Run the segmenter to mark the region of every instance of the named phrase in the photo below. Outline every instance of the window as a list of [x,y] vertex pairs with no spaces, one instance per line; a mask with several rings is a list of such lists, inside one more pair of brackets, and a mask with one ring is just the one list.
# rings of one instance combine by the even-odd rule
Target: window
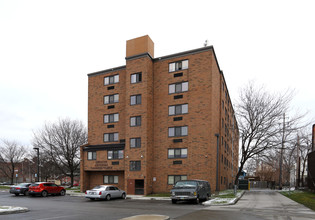
[[118,74],[116,75],[105,77],[104,78],[104,85],[108,85],[118,83],[119,81],[119,76]]
[[103,179],[105,184],[118,184],[118,176],[111,176],[113,175],[107,176],[106,174]]
[[180,104],[182,105],[177,105],[169,106],[169,115],[176,115],[187,114],[188,112],[188,104]]
[[141,94],[139,95],[134,95],[130,96],[130,105],[134,105],[141,104]]
[[133,116],[135,117],[130,117],[130,126],[134,127],[135,126],[141,126],[141,116]]
[[96,160],[96,151],[89,151],[88,153],[87,151],[88,160]]
[[172,72],[180,70],[188,69],[188,60],[182,60],[184,61],[179,61],[171,63],[169,63],[169,72]]
[[119,94],[113,94],[115,95],[110,95],[104,96],[104,104],[117,103],[119,102]]
[[105,133],[104,136],[104,142],[114,142],[118,141],[119,137],[118,133]]
[[187,148],[182,148],[180,149],[168,149],[168,157],[169,159],[176,158],[187,158]]
[[104,115],[104,123],[111,123],[118,122],[119,120],[119,114],[117,113],[113,114],[108,114]]
[[131,82],[132,84],[141,82],[142,80],[142,73],[134,73],[136,74],[131,74]]
[[188,91],[188,82],[183,82],[179,83],[171,84],[169,86],[169,94],[178,93],[184,92]]
[[168,178],[168,183],[169,185],[173,185],[177,182],[181,180],[187,180],[187,175],[169,175]]
[[177,127],[171,127],[168,129],[169,135],[169,137],[174,137],[187,136],[188,134],[188,126],[179,126]]
[[122,159],[124,158],[124,154],[123,150],[111,150],[107,152],[107,156],[108,160],[117,159]]
[[141,169],[141,161],[130,161],[130,171],[140,171]]
[[130,147],[133,148],[140,148],[141,146],[141,138],[130,138]]

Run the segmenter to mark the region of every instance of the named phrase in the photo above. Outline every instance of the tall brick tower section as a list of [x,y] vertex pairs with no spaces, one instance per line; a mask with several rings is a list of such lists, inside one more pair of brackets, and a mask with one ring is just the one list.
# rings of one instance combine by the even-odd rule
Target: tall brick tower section
[[[130,126],[130,123],[126,123],[126,140],[130,140],[132,138],[141,137],[141,148],[130,148],[130,142],[126,141],[125,155],[126,159],[125,164],[127,165],[134,162],[131,161],[140,161],[141,170],[137,171],[126,169],[125,177],[125,185],[129,194],[141,193],[139,192],[135,192],[136,190],[140,191],[144,188],[144,194],[151,193],[152,189],[153,143],[153,93],[153,66],[154,44],[148,35],[127,41],[126,46],[126,104],[126,121],[130,121],[132,117],[141,117],[141,126]],[[141,94],[141,104],[136,104],[130,103],[131,97]],[[131,79],[133,74],[141,75],[141,83],[132,83]]]

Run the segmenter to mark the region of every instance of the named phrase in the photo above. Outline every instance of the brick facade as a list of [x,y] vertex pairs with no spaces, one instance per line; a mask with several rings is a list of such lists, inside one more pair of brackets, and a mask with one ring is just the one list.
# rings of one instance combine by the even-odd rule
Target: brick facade
[[[209,181],[213,192],[216,188],[216,174],[218,170],[218,189],[222,190],[229,187],[233,182],[232,175],[236,176],[238,161],[238,130],[232,106],[223,74],[220,69],[212,46],[153,59],[154,45],[149,36],[145,36],[127,41],[127,48],[126,65],[111,69],[89,74],[88,105],[88,144],[81,147],[81,190],[83,191],[99,184],[104,184],[104,176],[114,176],[119,181],[114,184],[121,188],[126,190],[128,194],[146,194],[164,192],[168,192],[172,186],[173,178],[202,179]],[[104,115],[119,113],[119,122],[104,123]],[[119,94],[119,101],[111,104],[104,104],[104,96],[112,95]],[[104,86],[104,78],[119,74],[119,82]],[[179,62],[187,67],[176,71],[169,72],[169,63]],[[169,93],[169,87],[181,89],[179,83],[185,83],[188,82],[188,91]],[[124,155],[118,159],[108,159],[108,151],[120,150]],[[118,133],[118,140],[111,142],[104,142],[104,134]],[[141,138],[141,147],[135,148],[130,146],[130,138]],[[131,117],[141,116],[141,126],[131,126]],[[135,95],[141,95],[141,104],[131,105],[130,98]],[[141,81],[137,83],[131,83],[131,74],[141,73]],[[141,164],[140,169],[135,171],[130,169],[134,163]],[[96,152],[96,158],[88,160],[88,152]],[[181,113],[182,106],[188,104],[188,112]],[[172,158],[172,152],[181,152],[178,158]],[[169,108],[176,110],[177,115],[169,115]],[[217,138],[215,134],[219,134],[219,151],[217,155]],[[169,131],[171,135],[176,131],[177,137],[169,137]],[[217,156],[219,160],[217,171]],[[171,84],[178,84],[175,86],[168,86]]]

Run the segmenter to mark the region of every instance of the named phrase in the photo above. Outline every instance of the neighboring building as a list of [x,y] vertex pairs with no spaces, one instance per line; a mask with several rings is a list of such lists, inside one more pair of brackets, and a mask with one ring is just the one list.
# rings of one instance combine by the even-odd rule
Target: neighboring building
[[225,189],[232,185],[238,168],[238,143],[239,137],[238,128],[230,98],[223,74],[219,67],[213,47],[210,46],[157,58],[154,58],[154,44],[148,35],[127,41],[126,56],[126,65],[94,73],[88,74],[88,144],[81,147],[81,190],[84,191],[99,184],[113,184],[127,191],[128,194],[144,194],[168,192],[176,181],[187,179],[202,179],[210,182],[212,191]]
[[307,183],[310,190],[315,191],[315,124],[313,124],[312,129],[312,152],[308,154],[308,159],[307,163],[308,167],[307,169],[308,173]]

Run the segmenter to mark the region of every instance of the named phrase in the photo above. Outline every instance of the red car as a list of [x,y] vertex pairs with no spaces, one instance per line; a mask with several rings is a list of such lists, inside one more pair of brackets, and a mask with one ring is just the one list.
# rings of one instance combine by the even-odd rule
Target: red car
[[54,183],[48,182],[37,182],[39,183],[34,183],[29,186],[29,195],[33,196],[38,195],[42,195],[40,196],[45,197],[49,194],[54,195],[59,195],[64,196],[66,193],[66,189],[65,191],[64,187],[59,186]]

